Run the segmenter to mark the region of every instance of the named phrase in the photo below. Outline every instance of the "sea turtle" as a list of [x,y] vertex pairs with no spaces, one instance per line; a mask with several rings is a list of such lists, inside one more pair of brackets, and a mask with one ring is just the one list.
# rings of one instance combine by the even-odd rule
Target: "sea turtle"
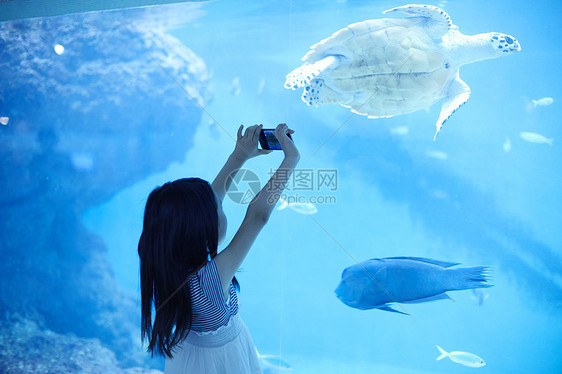
[[470,97],[470,87],[459,78],[459,67],[468,63],[505,56],[521,50],[520,44],[513,36],[492,32],[470,36],[462,34],[443,10],[435,6],[411,4],[387,10],[382,13],[403,12],[414,17],[395,19],[374,19],[352,24],[338,31],[328,38],[312,46],[310,51],[301,59],[305,63],[286,76],[285,88],[291,89],[304,88],[302,99],[309,105],[339,104],[351,108],[352,112],[375,118],[390,117],[413,112],[428,107],[444,97],[440,115],[436,125],[435,139],[444,122]]

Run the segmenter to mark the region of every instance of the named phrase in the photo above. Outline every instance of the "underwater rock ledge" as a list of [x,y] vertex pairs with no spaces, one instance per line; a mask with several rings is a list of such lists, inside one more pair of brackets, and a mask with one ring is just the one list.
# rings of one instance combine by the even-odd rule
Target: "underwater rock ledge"
[[0,327],[0,344],[3,348],[0,352],[0,362],[2,362],[2,372],[11,374],[22,373],[65,373],[80,372],[94,374],[161,374],[161,371],[136,367],[125,369],[120,368],[114,352],[102,346],[99,339],[80,338],[75,336],[57,334],[48,330],[42,330],[32,320],[11,318],[11,323]]
[[[203,105],[211,98],[207,69],[203,61],[176,39],[162,30],[153,30],[142,21],[158,13],[157,8],[95,13],[0,23],[0,117],[9,117],[8,124],[0,126],[0,272],[0,328],[1,372],[10,363],[54,365],[47,348],[52,346],[57,360],[78,365],[76,370],[91,371],[64,354],[66,345],[78,350],[91,348],[92,357],[100,358],[112,351],[105,373],[114,372],[114,367],[153,366],[160,363],[150,359],[140,345],[140,309],[136,295],[126,294],[116,283],[103,240],[82,226],[81,215],[86,209],[103,203],[119,191],[154,173],[165,170],[173,161],[183,161],[202,116],[202,110],[194,100]],[[13,351],[14,341],[9,336],[36,344],[38,349]],[[178,83],[188,91],[193,99],[184,92]],[[23,322],[13,325],[12,318]],[[42,337],[34,343],[33,336]]]

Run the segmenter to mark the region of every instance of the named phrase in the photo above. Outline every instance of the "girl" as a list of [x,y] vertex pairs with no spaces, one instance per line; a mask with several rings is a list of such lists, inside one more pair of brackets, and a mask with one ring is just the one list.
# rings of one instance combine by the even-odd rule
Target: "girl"
[[[279,168],[249,205],[241,226],[225,249],[217,254],[217,245],[225,238],[227,221],[222,208],[222,201],[232,181],[232,173],[241,167],[249,158],[272,152],[258,149],[257,144],[262,125],[249,127],[242,136],[243,125],[238,130],[236,147],[212,184],[198,178],[181,179],[164,184],[151,192],[146,203],[143,228],[138,247],[140,266],[142,309],[142,340],[147,339],[149,352],[166,356],[165,373],[213,374],[224,373],[261,373],[255,347],[246,325],[239,317],[236,290],[238,283],[234,276],[269,217],[300,157],[298,150],[287,134],[295,132],[281,123],[274,131],[284,153],[284,158]],[[156,312],[152,322],[153,303]]]

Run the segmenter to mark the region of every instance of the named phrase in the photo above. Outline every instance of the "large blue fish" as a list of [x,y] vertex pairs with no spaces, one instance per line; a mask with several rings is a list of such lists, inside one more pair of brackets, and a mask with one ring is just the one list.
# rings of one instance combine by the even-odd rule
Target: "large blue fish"
[[344,269],[341,281],[335,291],[338,298],[345,304],[351,307],[363,310],[372,309],[378,309],[405,314],[392,308],[389,304],[396,303],[418,303],[442,299],[449,299],[446,291],[491,287],[487,282],[486,271],[488,267],[483,266],[449,269],[459,263],[451,263],[431,259],[415,257],[389,257],[391,258],[373,259],[362,262]]

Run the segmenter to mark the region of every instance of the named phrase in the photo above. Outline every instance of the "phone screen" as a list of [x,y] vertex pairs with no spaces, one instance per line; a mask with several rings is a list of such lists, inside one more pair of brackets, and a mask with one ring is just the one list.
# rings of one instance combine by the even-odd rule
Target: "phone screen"
[[[269,150],[280,150],[282,149],[280,144],[274,133],[275,129],[262,129],[260,133],[260,136],[259,141],[262,148],[262,149]],[[289,138],[291,138],[290,134],[288,134]]]

